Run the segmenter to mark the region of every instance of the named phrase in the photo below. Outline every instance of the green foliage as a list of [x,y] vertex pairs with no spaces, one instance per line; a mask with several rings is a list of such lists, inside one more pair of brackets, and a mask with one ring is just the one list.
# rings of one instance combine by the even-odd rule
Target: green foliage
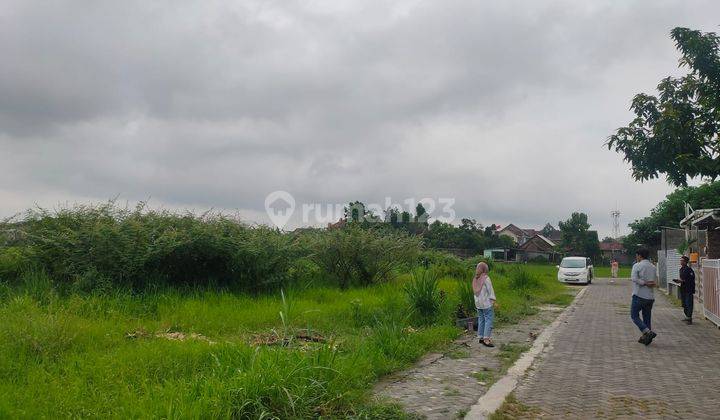
[[590,257],[594,257],[599,254],[599,239],[596,231],[589,231],[590,225],[588,222],[588,218],[586,214],[574,211],[568,220],[559,222],[559,228],[562,234],[560,248],[564,251],[573,253],[579,255]]
[[639,94],[634,97],[631,107],[636,116],[627,127],[620,128],[607,141],[608,148],[624,154],[624,159],[632,164],[633,177],[638,180],[653,179],[664,173],[669,182],[677,186],[686,186],[688,177],[703,177],[714,179],[720,176],[720,112],[720,56],[719,52],[720,38],[713,32],[706,33],[679,27],[672,30],[671,35],[681,55],[680,66],[689,68],[689,73],[681,78],[667,77],[657,85],[658,96]]
[[493,260],[480,256],[475,256],[477,257],[470,258],[466,260],[468,267],[472,270],[473,274],[474,275],[477,265],[481,262],[485,262],[488,266],[489,270],[494,270],[496,264]]
[[460,307],[465,317],[473,317],[476,313],[476,309],[474,297],[474,292],[472,286],[472,277],[464,279],[457,279],[457,284],[456,288]]
[[0,247],[0,281],[5,280],[13,280],[18,278],[22,272],[30,268],[31,266],[31,259],[30,250],[24,247],[12,246],[4,248]]
[[418,318],[422,325],[427,325],[432,324],[436,319],[440,311],[442,303],[442,298],[438,284],[439,275],[433,270],[418,269],[413,272],[411,280],[405,285],[404,290],[410,306]]
[[414,264],[421,249],[420,239],[399,232],[386,232],[370,229],[365,229],[355,226],[351,226],[343,229],[335,229],[309,236],[311,253],[310,258],[331,276],[341,288],[346,288],[351,285],[360,285],[365,286],[390,279],[395,275],[398,268]]
[[[21,238],[16,245],[32,251],[27,259],[34,265],[43,269],[63,287],[92,288],[94,283],[143,288],[161,283],[196,286],[215,284],[241,290],[256,292],[277,288],[287,280],[289,267],[294,258],[294,251],[288,236],[264,227],[250,228],[234,219],[218,214],[195,215],[146,210],[141,205],[134,209],[121,208],[111,202],[97,206],[78,206],[51,211],[42,209],[29,211],[17,228]],[[0,252],[6,256],[13,248],[6,248]]]
[[679,227],[679,221],[685,217],[684,208],[684,203],[688,203],[692,207],[696,209],[720,207],[720,180],[695,186],[679,188],[669,194],[651,211],[649,216],[630,222],[631,234],[626,237],[623,243],[628,252],[634,252],[639,244],[649,247],[659,246],[661,238],[660,231],[662,227]]
[[680,255],[685,255],[686,252],[692,249],[692,247],[697,241],[697,239],[692,239],[688,240],[683,240],[683,242],[678,246],[677,251]]
[[[18,289],[0,303],[0,410],[3,417],[104,417],[142,418],[151,417],[230,418],[365,418],[401,412],[396,406],[368,403],[368,392],[379,376],[407,366],[422,355],[456,337],[457,329],[438,324],[411,330],[401,288],[384,285],[342,292],[334,288],[318,288],[293,295],[291,314],[285,321],[292,331],[311,323],[329,340],[325,343],[292,343],[286,346],[253,344],[255,333],[266,334],[283,326],[278,312],[285,311],[280,294],[260,298],[216,292],[182,295],[172,291],[159,293],[103,295],[69,295],[42,302]],[[346,321],[351,301],[360,301],[362,310],[377,314],[372,328],[356,327]],[[170,340],[153,334],[168,330],[202,334],[211,341],[198,339]],[[127,339],[128,331],[137,335]]]
[[[403,274],[392,282],[341,291],[338,287],[318,286],[292,291],[292,298],[283,301],[280,293],[259,296],[207,290],[185,291],[170,288],[133,293],[119,289],[106,293],[74,293],[55,295],[47,277],[39,273],[35,279],[28,278],[0,294],[0,413],[9,418],[79,417],[306,418],[369,418],[400,413],[395,406],[368,404],[369,391],[380,376],[410,365],[424,354],[452,340],[460,331],[446,324],[451,308],[443,304],[434,324],[412,329],[413,319],[403,286],[413,278]],[[537,277],[542,285],[527,296],[512,288],[511,279],[495,270],[490,273],[500,306],[496,309],[498,324],[516,322],[533,311],[533,305],[554,302],[566,296],[565,287],[556,281],[552,267],[527,265],[523,268]],[[257,337],[280,335],[286,325],[289,335],[309,325],[328,341],[324,343],[305,343],[295,339],[286,346],[257,343]],[[198,333],[209,340],[186,338],[183,342],[155,336],[156,332]],[[457,279],[440,278],[437,287],[456,297]],[[508,264],[508,275],[518,269]]]
[[535,290],[542,287],[541,283],[538,277],[534,274],[523,268],[519,268],[510,274],[510,285],[513,289],[521,291],[525,294],[529,294],[533,290]]
[[440,251],[434,250],[424,250],[420,253],[418,262],[421,266],[426,264],[438,273],[442,277],[466,278],[472,275],[468,264],[457,256]]
[[423,236],[425,245],[431,248],[451,248],[468,249],[477,253],[481,253],[484,249],[491,248],[508,248],[513,246],[512,240],[506,236],[498,236],[496,227],[493,225],[485,228],[473,219],[462,219],[460,227],[447,223],[443,223],[437,220],[433,222]]

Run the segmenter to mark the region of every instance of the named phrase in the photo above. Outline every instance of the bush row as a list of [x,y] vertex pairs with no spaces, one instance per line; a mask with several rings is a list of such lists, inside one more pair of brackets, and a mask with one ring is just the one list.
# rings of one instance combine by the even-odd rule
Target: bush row
[[51,211],[43,209],[30,210],[19,221],[0,223],[0,279],[15,279],[27,271],[45,271],[58,286],[86,290],[117,286],[126,288],[139,289],[161,285],[182,286],[216,286],[255,293],[285,287],[291,283],[332,282],[344,288],[353,285],[367,285],[389,279],[402,267],[415,264],[422,245],[418,238],[395,232],[383,232],[352,227],[335,230],[318,230],[289,234],[263,226],[249,226],[229,216],[213,213],[200,215],[149,210],[142,205],[135,208],[124,208],[110,202],[95,206],[77,206]]

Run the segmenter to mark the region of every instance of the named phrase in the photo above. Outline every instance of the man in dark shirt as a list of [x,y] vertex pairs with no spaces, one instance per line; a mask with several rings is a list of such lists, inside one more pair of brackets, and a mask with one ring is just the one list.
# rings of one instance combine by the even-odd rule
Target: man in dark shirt
[[695,274],[693,270],[689,265],[689,259],[686,255],[681,258],[681,267],[679,271],[679,276],[681,299],[684,311],[685,317],[684,321],[689,325],[692,324],[692,318],[694,301],[695,285]]

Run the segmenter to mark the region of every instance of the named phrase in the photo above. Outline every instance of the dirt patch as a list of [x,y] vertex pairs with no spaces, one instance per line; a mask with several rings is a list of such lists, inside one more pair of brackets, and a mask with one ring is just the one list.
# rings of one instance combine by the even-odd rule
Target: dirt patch
[[273,346],[277,345],[282,346],[290,346],[293,342],[316,343],[327,343],[329,340],[318,332],[305,329],[296,330],[286,336],[273,329],[268,332],[253,335],[249,343],[253,346]]
[[178,331],[173,331],[169,330],[156,332],[152,333],[147,331],[143,328],[140,328],[134,331],[126,333],[125,337],[128,339],[140,339],[159,338],[174,341],[183,341],[190,340],[203,341],[212,344],[216,343],[207,337],[201,334],[195,333],[186,333]]

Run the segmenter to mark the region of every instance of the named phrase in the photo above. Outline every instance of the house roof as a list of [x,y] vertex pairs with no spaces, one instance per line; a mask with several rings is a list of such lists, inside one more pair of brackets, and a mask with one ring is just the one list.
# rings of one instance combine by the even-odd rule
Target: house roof
[[524,249],[528,247],[534,242],[536,238],[541,241],[541,243],[551,248],[555,247],[556,245],[554,242],[544,236],[540,234],[536,234],[527,241],[521,245],[520,244],[519,249]]
[[499,231],[499,234],[508,231],[518,236],[519,236],[525,233],[524,230],[511,223],[509,224]]
[[549,236],[546,236],[554,242],[559,243],[562,239],[562,232],[558,230],[554,230]]
[[547,243],[551,246],[556,246],[556,242],[555,244],[553,241],[546,237],[540,234],[538,234],[534,235],[538,237]]

